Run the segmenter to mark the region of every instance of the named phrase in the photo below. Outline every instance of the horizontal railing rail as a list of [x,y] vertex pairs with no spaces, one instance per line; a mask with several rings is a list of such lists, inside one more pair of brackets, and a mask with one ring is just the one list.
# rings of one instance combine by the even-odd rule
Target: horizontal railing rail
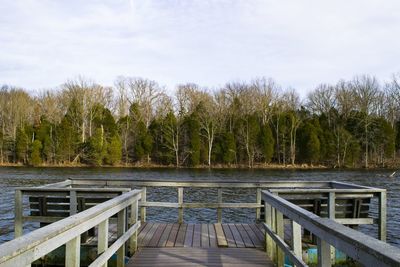
[[[66,244],[65,266],[70,267],[79,266],[80,260],[80,254],[81,234],[96,226],[98,227],[98,258],[89,266],[106,266],[108,259],[117,251],[117,266],[124,266],[125,262],[125,244],[129,239],[129,249],[130,253],[134,253],[137,248],[137,232],[140,226],[140,222],[138,219],[138,203],[141,197],[141,190],[132,190],[86,210],[38,229],[4,244],[0,245],[0,267],[30,266],[31,263],[61,246]],[[109,219],[117,213],[117,240],[108,248]],[[127,229],[126,221],[128,214],[127,209],[130,209],[129,218],[129,228]]]
[[[261,190],[266,189],[273,191],[280,194],[331,194],[336,194],[337,198],[343,197],[366,198],[376,197],[380,199],[380,212],[377,219],[371,218],[337,218],[338,222],[346,224],[366,224],[379,223],[379,237],[384,241],[386,237],[386,191],[383,189],[356,185],[342,182],[312,181],[222,181],[215,182],[213,181],[169,181],[151,180],[105,179],[88,179],[72,178],[69,186],[76,187],[90,186],[94,184],[98,186],[141,188],[143,191],[140,205],[141,213],[141,220],[146,222],[146,207],[165,207],[178,209],[178,222],[183,223],[183,213],[184,209],[193,208],[202,208],[217,209],[217,221],[222,223],[222,210],[226,208],[254,208],[256,211],[256,220],[260,220],[262,209]],[[192,203],[184,202],[184,192],[185,188],[217,188],[217,203],[202,202]],[[255,197],[256,201],[252,203],[229,203],[223,201],[223,191],[228,188],[235,189],[256,189]],[[161,202],[149,201],[147,197],[147,187],[159,187],[176,188],[178,195],[178,202]]]
[[[296,266],[307,266],[302,259],[302,233],[301,228],[305,229],[313,233],[317,237],[318,257],[318,266],[331,266],[331,254],[333,250],[331,246],[343,252],[350,257],[366,266],[400,266],[400,249],[340,224],[329,218],[322,218],[290,202],[270,191],[264,190],[262,193],[262,198],[265,203],[265,220],[264,227],[266,231],[266,250],[269,257],[275,261],[278,266],[283,266],[284,255],[287,255]],[[284,224],[283,220],[284,216],[290,220],[292,228],[291,237],[291,246],[284,241]],[[334,209],[334,197],[332,194],[328,203],[330,214]]]
[[[68,180],[63,182],[37,187],[19,187],[15,189],[15,214],[14,229],[15,237],[20,237],[23,233],[23,228],[24,222],[31,221],[45,223],[51,223],[62,219],[78,212],[78,200],[89,196],[100,197],[103,202],[123,193],[132,190],[129,188],[74,188],[70,187],[72,181]],[[44,199],[44,203],[36,203],[37,209],[45,209],[45,211],[38,212],[39,214],[24,215],[23,200],[25,196],[40,198]],[[33,205],[29,199],[30,209]],[[91,206],[92,206],[99,203],[92,203]],[[47,208],[52,211],[47,212]],[[47,201],[52,201],[51,203],[47,203]]]

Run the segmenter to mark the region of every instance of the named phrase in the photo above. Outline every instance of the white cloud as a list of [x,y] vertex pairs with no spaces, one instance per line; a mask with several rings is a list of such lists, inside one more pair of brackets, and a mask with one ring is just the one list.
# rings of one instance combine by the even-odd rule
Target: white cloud
[[0,0],[0,83],[14,84],[31,89],[56,86],[69,78],[82,74],[110,86],[118,75],[131,75],[152,78],[171,88],[178,83],[189,81],[212,87],[222,85],[229,80],[248,80],[257,76],[267,76],[275,78],[279,83],[296,88],[304,93],[321,82],[332,82],[361,73],[375,74],[381,79],[386,79],[394,72],[400,71],[397,60],[400,55],[399,44],[400,18],[397,14],[400,3],[394,0],[380,1],[345,1],[285,0],[281,1],[263,0],[230,0],[223,1],[179,0],[69,1],[34,0]]

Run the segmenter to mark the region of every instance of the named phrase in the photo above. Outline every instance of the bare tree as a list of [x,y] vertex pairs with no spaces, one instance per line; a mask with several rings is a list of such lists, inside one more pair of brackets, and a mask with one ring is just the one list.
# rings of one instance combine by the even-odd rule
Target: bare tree
[[363,113],[364,117],[363,122],[364,127],[365,159],[365,168],[368,168],[369,140],[369,131],[368,131],[371,121],[371,115],[377,112],[377,97],[379,93],[379,86],[378,82],[375,77],[364,75],[363,76],[355,77],[351,84],[355,97],[355,102],[359,111]]

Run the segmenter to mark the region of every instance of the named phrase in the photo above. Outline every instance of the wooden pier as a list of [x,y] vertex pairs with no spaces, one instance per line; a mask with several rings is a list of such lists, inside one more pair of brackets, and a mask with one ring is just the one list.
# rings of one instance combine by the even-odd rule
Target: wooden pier
[[139,251],[132,257],[127,265],[128,267],[151,266],[273,266],[272,262],[268,259],[264,251],[264,238],[265,232],[261,224],[187,224],[146,223],[139,229],[138,241]]
[[[232,182],[184,181],[176,182],[132,180],[93,180],[75,179],[34,188],[17,188],[15,196],[15,239],[0,246],[0,267],[30,266],[36,263],[42,264],[55,249],[64,248],[61,266],[75,267],[82,266],[284,266],[284,255],[296,266],[308,266],[303,254],[305,246],[305,236],[311,233],[318,249],[318,266],[330,266],[335,262],[334,251],[338,249],[354,260],[366,266],[400,266],[400,249],[386,244],[386,190],[338,182]],[[184,209],[204,209],[216,209],[216,224],[184,223]],[[255,222],[243,223],[226,222],[222,217],[224,208],[235,209],[250,208],[255,210]],[[147,221],[146,209],[153,207],[178,209],[178,219],[169,223]],[[176,189],[178,202],[158,202],[148,198],[147,188],[163,187]],[[185,195],[192,188],[200,189],[215,188],[216,202],[188,202]],[[225,190],[238,190],[253,189],[255,202],[245,203],[237,201],[227,202],[222,195]],[[379,240],[343,225],[353,225],[377,223]],[[42,227],[23,236],[24,222],[39,222]],[[368,211],[373,202],[378,206],[378,214],[373,215]]]

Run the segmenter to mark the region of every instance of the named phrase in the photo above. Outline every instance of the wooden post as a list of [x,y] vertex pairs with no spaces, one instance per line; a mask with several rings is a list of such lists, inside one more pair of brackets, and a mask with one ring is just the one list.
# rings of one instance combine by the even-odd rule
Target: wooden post
[[80,245],[81,241],[80,239],[80,235],[78,235],[78,236],[74,238],[66,243],[65,266],[68,267],[79,267],[80,265]]
[[383,191],[379,193],[379,217],[378,234],[378,238],[382,241],[386,242],[386,227],[387,207],[387,202],[386,191]]
[[[136,200],[131,206],[130,226],[133,226],[138,220],[138,201]],[[135,231],[135,233],[131,236],[130,240],[129,251],[131,257],[137,250],[137,232],[139,231]]]
[[[284,229],[283,214],[277,210],[275,211],[276,217],[276,234],[283,239],[284,239]],[[277,266],[284,266],[284,253],[282,249],[278,246],[276,246],[277,254]]]
[[[122,236],[125,232],[126,228],[126,209],[124,209],[119,212],[118,211],[117,224],[117,235],[118,237]],[[125,265],[125,245],[123,245],[118,249],[117,254],[117,267],[124,267]]]
[[301,229],[301,225],[296,222],[293,220],[291,220],[292,232],[292,248],[294,252],[294,253],[297,257],[302,258],[302,240]]
[[[145,191],[147,191],[146,187],[144,187],[142,188],[141,199],[141,203],[146,203],[146,198],[147,192]],[[146,207],[142,206],[141,209],[141,222],[145,222],[146,220]]]
[[[261,205],[261,188],[257,188],[256,191],[256,203]],[[257,222],[260,218],[260,214],[261,208],[256,208],[256,220]]]
[[75,190],[71,190],[70,193],[70,215],[73,215],[77,213],[77,192]]
[[[271,229],[276,232],[276,209],[271,206]],[[276,263],[277,258],[276,255],[277,254],[276,249],[276,245],[273,241],[271,249],[271,260]]]
[[[217,210],[217,219],[218,223],[222,223],[222,208],[218,207]],[[222,188],[218,188],[217,191],[218,196],[217,197],[218,204],[221,204],[222,202]]]
[[[109,220],[107,219],[105,220],[99,224],[98,229],[98,245],[97,243],[98,251],[98,255],[99,255],[105,251],[108,247],[108,242],[109,224]],[[107,263],[101,266],[103,267],[107,267]]]
[[[272,239],[266,231],[265,232],[265,246],[268,257],[272,260],[273,258],[273,241]],[[265,221],[266,225],[270,227],[272,230],[272,209],[270,205],[265,202],[264,208],[265,216]]]
[[[336,197],[335,192],[329,192],[328,199],[328,215],[329,219],[334,220],[335,220],[335,214],[336,210],[335,203],[336,203],[335,199]],[[331,246],[330,247],[331,263],[334,264],[335,264],[336,260],[336,256],[335,247]]]
[[317,237],[317,241],[318,259],[318,267],[330,267],[331,265],[331,256],[330,245],[319,237]]
[[178,206],[179,204],[178,211],[178,222],[179,224],[183,223],[183,206],[182,208],[183,200],[183,195],[184,197],[183,191],[183,187],[178,187]]
[[19,237],[23,235],[23,202],[22,191],[20,190],[15,190],[15,213],[14,232],[14,236],[15,238]]

